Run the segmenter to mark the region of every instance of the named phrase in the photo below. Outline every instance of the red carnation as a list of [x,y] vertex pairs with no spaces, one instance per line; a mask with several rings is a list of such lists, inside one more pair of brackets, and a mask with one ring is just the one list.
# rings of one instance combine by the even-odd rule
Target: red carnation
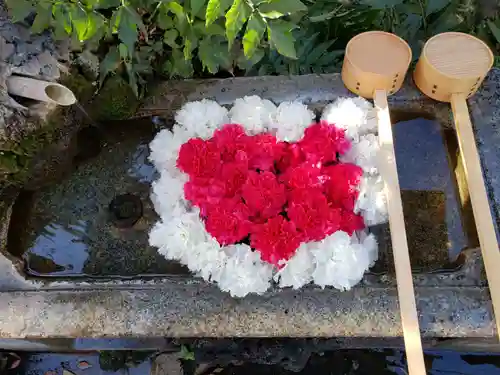
[[184,172],[194,177],[213,177],[219,172],[221,164],[220,153],[215,143],[211,141],[206,141],[199,138],[191,138],[190,140],[182,145],[180,149],[177,161],[177,167]]
[[238,152],[247,152],[248,144],[251,138],[245,132],[243,127],[238,124],[227,124],[215,131],[212,139],[219,149],[220,150],[221,158],[224,162],[229,162],[234,161]]
[[342,154],[346,152],[350,147],[350,142],[345,137],[345,131],[327,123],[328,122],[323,121],[319,123],[309,126],[305,131],[302,139],[299,144],[307,160],[314,162],[321,162],[326,163],[336,161],[337,153]]
[[293,167],[297,166],[302,163],[305,159],[301,149],[297,143],[289,143],[283,142],[283,148],[282,153],[280,159],[276,161],[276,167],[280,173],[286,172],[289,167]]
[[[223,164],[221,170],[220,178],[225,187],[225,196],[229,198],[233,197],[240,189],[246,181],[248,173],[248,160],[244,158],[246,158],[246,154],[242,153],[244,154],[243,160],[239,160],[234,162],[228,163]],[[238,159],[238,156],[235,158]]]
[[276,215],[282,211],[283,207],[286,202],[285,187],[277,181],[275,174],[268,172],[258,173],[253,171],[249,171],[247,180],[242,187],[242,197],[249,208],[253,217],[254,216],[265,219]]
[[361,215],[357,214],[350,210],[342,210],[340,226],[340,230],[344,231],[350,235],[357,230],[361,230],[365,228],[363,217]]
[[280,181],[284,183],[289,189],[303,189],[318,186],[322,184],[321,171],[319,163],[313,164],[315,163],[306,162],[296,166],[288,168],[286,172],[280,176]]
[[263,134],[259,134],[251,137],[248,145],[249,161],[249,168],[254,170],[269,171],[274,170],[274,163],[281,158],[284,151],[284,143],[278,141],[274,135],[265,133]]
[[287,260],[294,255],[295,251],[300,245],[302,239],[300,234],[296,229],[294,224],[288,221],[283,217],[279,215],[269,219],[266,223],[254,225],[250,236],[250,243],[253,248],[260,252],[262,260],[278,266],[280,260]]
[[319,241],[331,234],[339,230],[341,226],[341,210],[329,207],[327,200],[321,190],[312,188],[314,189],[300,189],[290,192],[289,197],[287,213],[289,218],[296,226],[300,230],[304,233],[305,241]]
[[324,186],[327,197],[332,204],[337,207],[342,207],[348,210],[353,210],[359,193],[358,186],[361,180],[363,173],[363,169],[354,164],[340,163],[335,165],[323,168],[323,172],[327,179]]
[[245,204],[237,199],[225,199],[220,201],[218,205],[210,206],[207,210],[205,224],[206,230],[222,245],[227,245],[236,243],[248,236],[252,225],[249,219],[249,211]]
[[184,193],[185,199],[189,201],[194,205],[200,208],[202,215],[204,215],[207,207],[218,204],[222,198],[226,195],[226,186],[223,181],[213,178],[192,177],[184,186]]

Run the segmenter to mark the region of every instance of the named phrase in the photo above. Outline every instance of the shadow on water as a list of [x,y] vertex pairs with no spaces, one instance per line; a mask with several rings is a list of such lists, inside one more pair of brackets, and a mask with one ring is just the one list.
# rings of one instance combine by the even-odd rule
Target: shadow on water
[[[453,129],[444,127],[431,117],[421,117],[421,115],[394,112],[391,116],[394,122],[393,130],[398,171],[411,263],[415,271],[425,272],[453,270],[460,266],[462,259],[459,255],[463,249],[474,246],[469,233],[474,233],[473,220],[469,218],[471,213],[464,210],[461,201],[459,184],[463,185],[456,175],[458,145]],[[388,224],[373,229],[379,239],[381,251],[379,260],[373,270],[376,274],[388,270],[393,272],[392,249]]]

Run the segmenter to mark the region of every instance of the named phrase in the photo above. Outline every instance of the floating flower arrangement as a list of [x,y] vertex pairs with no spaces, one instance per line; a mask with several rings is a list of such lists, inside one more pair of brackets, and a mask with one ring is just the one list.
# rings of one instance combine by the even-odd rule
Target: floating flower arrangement
[[149,242],[167,259],[179,261],[205,280],[214,283],[235,297],[242,297],[250,293],[263,294],[275,283],[280,287],[300,288],[310,283],[346,290],[357,284],[378,256],[377,240],[367,227],[388,221],[382,181],[377,168],[378,140],[376,134],[376,121],[372,104],[361,98],[341,98],[326,107],[319,122],[315,122],[313,112],[301,102],[284,102],[278,106],[255,95],[236,100],[229,111],[214,101],[206,100],[186,103],[176,114],[176,123],[173,128],[160,131],[151,143],[151,159],[161,175],[152,185],[152,200],[160,219],[150,232]]

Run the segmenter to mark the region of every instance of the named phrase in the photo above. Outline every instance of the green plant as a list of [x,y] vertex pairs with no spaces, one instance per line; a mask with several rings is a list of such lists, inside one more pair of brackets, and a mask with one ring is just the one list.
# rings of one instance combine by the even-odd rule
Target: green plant
[[[308,8],[307,13],[298,20],[294,19],[301,28],[294,31],[297,40],[296,45],[298,59],[292,60],[269,51],[260,62],[247,71],[247,74],[291,74],[322,73],[339,71],[342,63],[343,52],[348,41],[356,34],[370,30],[383,30],[395,33],[405,39],[411,45],[414,61],[419,57],[421,48],[427,39],[438,33],[446,31],[461,31],[474,34],[487,42],[497,55],[496,64],[500,66],[500,29],[499,6],[492,0],[361,0],[355,1],[333,0],[304,0]],[[490,7],[486,7],[486,2],[491,2]]]
[[202,69],[213,75],[222,69],[231,72],[237,67],[247,69],[261,59],[267,50],[273,50],[291,59],[297,59],[292,30],[298,27],[289,16],[306,12],[307,8],[300,0],[187,0],[183,1],[155,0],[6,0],[14,21],[23,23],[29,15],[35,14],[32,27],[32,32],[40,32],[48,28],[52,30],[56,38],[71,37],[74,45],[81,49],[89,49],[101,55],[100,74],[101,83],[112,72],[124,74],[137,96],[145,77],[154,71],[172,76],[189,77],[193,75],[195,65],[200,64]]

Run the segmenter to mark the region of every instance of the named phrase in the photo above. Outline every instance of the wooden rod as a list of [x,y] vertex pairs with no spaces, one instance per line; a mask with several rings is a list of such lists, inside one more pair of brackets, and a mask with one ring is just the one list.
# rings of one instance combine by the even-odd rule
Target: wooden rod
[[377,113],[378,123],[378,132],[380,147],[380,171],[385,183],[385,192],[387,199],[390,230],[394,259],[401,319],[409,373],[411,375],[425,375],[426,372],[417,313],[409,254],[398,175],[393,141],[392,128],[388,106],[386,90],[374,90],[374,102]]
[[454,116],[455,126],[462,160],[464,167],[472,208],[479,240],[491,297],[492,301],[498,336],[500,329],[500,252],[494,226],[480,162],[471,121],[466,101],[465,94],[453,94],[451,100],[452,111]]

